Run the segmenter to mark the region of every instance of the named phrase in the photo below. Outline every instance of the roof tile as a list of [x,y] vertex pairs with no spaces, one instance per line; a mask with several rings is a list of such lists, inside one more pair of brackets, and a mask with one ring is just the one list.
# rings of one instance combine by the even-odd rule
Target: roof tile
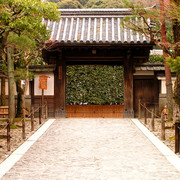
[[61,18],[59,22],[55,22],[48,20],[43,21],[47,27],[51,32],[51,36],[50,40],[53,42],[57,41],[67,43],[95,43],[93,42],[100,43],[150,43],[149,39],[142,35],[138,33],[134,34],[131,29],[123,29],[120,23],[125,16],[129,15],[129,10],[125,9],[87,9],[76,10],[72,9],[61,10]]

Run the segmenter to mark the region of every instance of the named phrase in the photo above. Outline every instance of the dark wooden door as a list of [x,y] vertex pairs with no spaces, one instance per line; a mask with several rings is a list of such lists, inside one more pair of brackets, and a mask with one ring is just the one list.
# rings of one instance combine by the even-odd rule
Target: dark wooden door
[[[142,103],[146,103],[148,109],[150,109],[154,108],[156,112],[157,110],[158,100],[159,88],[158,84],[158,80],[152,79],[134,79],[134,105],[135,117],[139,116],[138,115],[138,103],[140,98]],[[149,112],[148,115],[149,116],[150,116]],[[143,113],[142,114],[143,116]]]

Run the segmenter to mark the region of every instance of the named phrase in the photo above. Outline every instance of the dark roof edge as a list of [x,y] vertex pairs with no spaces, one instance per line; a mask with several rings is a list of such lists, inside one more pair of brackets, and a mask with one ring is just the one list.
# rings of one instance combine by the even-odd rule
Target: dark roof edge
[[154,42],[149,42],[145,41],[141,42],[140,41],[136,42],[130,41],[131,42],[124,41],[126,42],[116,41],[109,42],[107,41],[101,41],[97,42],[93,41],[80,42],[76,41],[70,42],[71,41],[64,42],[66,41],[54,41],[54,42],[50,40],[49,40],[44,43],[51,45],[52,43],[52,46],[64,46],[62,47],[69,46],[74,47],[78,46],[82,47],[80,46],[114,46],[112,45],[119,46],[125,46],[130,45],[132,46],[137,45],[141,46],[142,45],[153,46],[155,45]]
[[[105,9],[101,8],[96,8],[98,9],[58,9],[59,12],[61,12],[61,15],[68,15],[72,14],[77,15],[86,15],[90,14],[95,15],[101,15],[101,14],[103,15],[108,13],[108,15],[115,15],[117,14],[122,15],[131,14],[131,8],[109,8]],[[144,8],[147,9],[151,9],[155,7],[156,5],[156,4],[151,7]]]
[[147,66],[152,67],[153,66],[157,66],[164,67],[164,64],[162,63],[142,63],[134,65],[137,67],[143,66],[143,67]]
[[66,15],[93,15],[93,16],[96,15],[127,15],[131,14],[131,10],[126,8],[123,8],[119,9],[59,9],[57,10],[61,12],[61,16]]
[[57,65],[32,65],[30,66],[29,67],[29,71],[32,72],[46,72],[44,71],[49,72],[53,72],[55,70],[56,66]]

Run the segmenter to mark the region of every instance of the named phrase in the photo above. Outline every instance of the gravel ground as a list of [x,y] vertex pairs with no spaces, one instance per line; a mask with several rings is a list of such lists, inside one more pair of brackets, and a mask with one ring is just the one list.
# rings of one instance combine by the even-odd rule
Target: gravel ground
[[156,147],[151,142],[130,119],[102,118],[60,118],[55,121],[48,129],[31,147],[23,156],[2,178],[2,180],[51,180],[49,179],[58,180],[136,180],[176,180],[180,179],[180,174],[176,169]]
[[22,123],[20,122],[15,122],[15,125],[18,127],[15,129],[11,129],[11,150],[9,151],[7,151],[7,130],[8,129],[4,128],[7,124],[6,122],[0,121],[0,163],[2,162],[15,150],[24,142],[37,130],[48,120],[42,120],[42,124],[40,126],[39,124],[39,120],[37,119],[35,119],[34,126],[34,131],[31,131],[31,124],[30,119],[26,119],[26,138],[24,141],[22,138]]
[[[42,120],[42,124],[40,125],[39,124],[38,119],[35,119],[35,123],[34,125],[35,129],[32,133],[31,130],[31,124],[30,119],[27,119],[26,122],[26,138],[24,141],[22,138],[22,127],[21,129],[22,124],[21,122],[17,122],[14,124],[18,126],[18,128],[16,129],[11,129],[11,151],[7,151],[7,142],[6,138],[7,130],[3,128],[6,126],[6,122],[4,122],[0,121],[0,163],[2,162],[16,149],[38,129],[41,125],[46,122],[46,120]],[[171,129],[166,129],[166,140],[161,142],[163,142],[165,144],[174,152],[175,148],[175,142],[171,138],[175,136],[175,132],[173,128],[169,128]],[[149,130],[160,139],[161,133],[161,128],[160,119],[155,119],[155,129],[153,132],[151,131],[150,120],[152,119],[147,119],[147,125],[145,125]],[[172,127],[172,123],[166,122],[166,126]],[[140,122],[144,124],[144,119],[140,119]],[[180,154],[176,154],[179,156],[180,158]]]
[[[167,129],[165,129],[165,140],[161,140],[161,119],[157,118],[154,121],[154,131],[152,131],[151,124],[151,118],[149,118],[148,117],[147,122],[146,126],[144,123],[144,119],[139,119],[140,122],[144,125],[157,137],[166,145],[174,152],[175,152],[175,142],[174,138],[175,136],[175,132],[172,122],[167,122],[165,123],[165,127],[170,127]],[[175,154],[180,157],[180,153]]]

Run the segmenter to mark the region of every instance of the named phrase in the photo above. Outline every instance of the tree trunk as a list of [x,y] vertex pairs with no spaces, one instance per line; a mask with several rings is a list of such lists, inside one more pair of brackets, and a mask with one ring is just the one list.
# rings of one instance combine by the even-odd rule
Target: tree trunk
[[161,33],[162,41],[164,48],[163,46],[163,51],[164,61],[165,69],[166,85],[166,99],[168,100],[166,100],[168,112],[168,120],[172,120],[173,116],[173,93],[172,89],[171,74],[170,67],[167,65],[166,60],[166,59],[168,56],[166,52],[167,44],[166,30],[165,23],[165,11],[164,0],[159,0],[160,5],[161,21]]
[[174,115],[173,122],[175,125],[175,122],[179,121],[180,123],[180,75],[178,75],[177,74],[175,83],[174,88],[174,101],[175,99],[174,108]]
[[[173,122],[175,123],[178,119],[180,122],[180,119],[177,118],[175,118],[179,116],[180,112],[180,74],[177,73],[175,85],[174,90],[174,99],[176,104],[174,105],[175,107],[175,115],[174,115],[175,117]],[[172,24],[173,26],[173,31],[174,41],[175,43],[180,42],[180,22],[177,20],[173,20]],[[180,51],[177,47],[175,50],[175,57],[180,56]],[[174,1],[178,7],[180,5],[180,1],[178,0],[174,0]]]
[[[170,67],[165,63],[167,62],[164,62],[165,66],[165,70],[166,84],[166,99],[168,114],[168,119],[170,122],[173,118],[173,92],[171,78],[171,74]],[[164,57],[165,59],[165,56]]]
[[5,77],[1,78],[1,106],[5,106],[5,99],[6,101],[5,92],[5,78],[3,78]]
[[9,98],[8,97],[9,103],[9,118],[11,123],[14,123],[15,111],[15,105],[14,90],[14,62],[12,58],[12,55],[13,51],[11,47],[7,47],[7,54],[8,70],[8,88],[9,92],[8,90],[9,94],[8,96]]
[[[180,22],[177,20],[173,20],[172,24],[173,22],[173,31],[174,41],[175,43],[180,42]],[[175,57],[178,56],[180,56],[180,49],[176,48],[175,51]],[[174,0],[175,3],[178,7],[180,5],[180,1],[178,0]]]
[[29,82],[29,66],[27,64],[26,67],[27,79],[25,79],[25,84],[23,89],[25,98],[27,93]]
[[22,99],[23,93],[23,89],[21,87],[21,80],[19,80],[16,82],[17,96],[17,110],[16,117],[23,117],[23,97]]
[[[3,57],[5,57],[5,55],[4,51],[3,51],[7,40],[8,32],[6,33],[4,33],[0,39],[0,43],[1,41],[0,46],[0,57],[3,61]],[[1,106],[5,106],[5,99],[6,101],[5,92],[5,78],[1,78]],[[2,65],[3,67],[4,63],[4,61]]]
[[23,89],[22,98],[22,103],[23,111],[24,111],[26,107],[25,103],[26,95],[27,92],[29,79],[28,78],[29,76],[28,65],[26,65],[26,68],[27,72],[26,70],[27,75],[27,79],[25,80],[25,84],[23,86],[22,91]]
[[177,74],[174,88],[174,96],[175,102],[180,108],[180,75],[178,74]]

